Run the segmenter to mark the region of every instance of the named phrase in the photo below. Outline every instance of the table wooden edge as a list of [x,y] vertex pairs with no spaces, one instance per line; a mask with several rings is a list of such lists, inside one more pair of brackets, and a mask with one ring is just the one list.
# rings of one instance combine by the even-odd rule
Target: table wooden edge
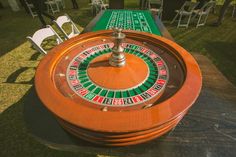
[[91,32],[93,27],[94,27],[102,15],[104,14],[104,10],[101,10],[88,24],[81,33],[84,33]]
[[170,40],[174,41],[174,39],[166,28],[162,22],[158,17],[157,15],[153,15],[152,13],[152,16],[154,20],[156,25],[159,29],[163,37],[164,37]]

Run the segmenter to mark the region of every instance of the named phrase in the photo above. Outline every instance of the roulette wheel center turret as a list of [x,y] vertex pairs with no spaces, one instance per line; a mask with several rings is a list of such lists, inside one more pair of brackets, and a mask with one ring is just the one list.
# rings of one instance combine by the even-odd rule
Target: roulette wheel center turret
[[99,85],[104,88],[108,88],[114,90],[123,90],[137,86],[146,80],[149,74],[149,70],[147,64],[140,58],[132,54],[124,53],[124,49],[122,45],[122,41],[123,42],[125,38],[125,34],[121,32],[123,30],[116,28],[114,28],[114,45],[110,53],[99,56],[93,60],[91,62],[87,70],[88,75],[91,80],[95,83]]

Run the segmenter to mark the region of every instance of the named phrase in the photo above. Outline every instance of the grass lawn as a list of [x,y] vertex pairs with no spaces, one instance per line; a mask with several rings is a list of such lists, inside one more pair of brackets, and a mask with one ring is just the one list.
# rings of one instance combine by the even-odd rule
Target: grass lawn
[[[34,19],[23,11],[15,13],[6,8],[7,9],[0,10],[0,131],[0,156],[69,156],[100,156],[88,151],[79,150],[75,153],[71,152],[65,152],[49,148],[41,144],[30,135],[25,124],[23,111],[25,103],[29,101],[33,102],[34,98],[30,94],[33,83],[35,70],[40,60],[43,56],[31,48],[30,43],[26,41],[26,36],[31,35],[42,26],[37,18]],[[219,27],[204,26],[196,29],[193,25],[187,29],[176,29],[175,25],[170,25],[167,20],[165,22],[168,29],[176,41],[178,43],[191,52],[196,53],[201,53],[209,57],[224,75],[236,86],[236,21],[233,21],[232,18],[227,15],[223,24]],[[89,6],[87,5],[88,1],[78,0],[80,7],[79,11],[70,9],[71,5],[69,0],[66,5],[67,9],[60,13],[54,16],[59,16],[65,12],[68,13],[79,27],[85,27],[89,21],[93,18]],[[134,0],[125,2],[127,8],[137,8],[138,2]],[[208,20],[208,24],[214,21],[218,17],[215,15],[211,15]]]
[[[199,28],[191,27],[187,29],[183,28],[178,29],[168,24],[166,24],[175,41],[186,49],[191,52],[200,53],[208,56],[217,67],[228,79],[230,81],[236,86],[236,28],[236,21],[233,21],[232,18],[226,17],[223,24],[219,27],[204,26]],[[209,18],[208,23],[213,23],[217,18],[212,14]]]

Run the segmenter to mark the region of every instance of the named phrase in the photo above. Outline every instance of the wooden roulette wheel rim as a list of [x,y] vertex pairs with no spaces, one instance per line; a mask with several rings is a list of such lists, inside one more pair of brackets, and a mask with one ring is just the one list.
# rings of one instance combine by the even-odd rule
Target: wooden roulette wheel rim
[[163,125],[160,126],[156,128],[153,128],[149,130],[141,131],[137,133],[136,132],[130,133],[131,137],[128,137],[126,133],[126,137],[121,138],[122,134],[119,138],[117,134],[115,138],[109,138],[104,132],[104,137],[100,136],[99,137],[95,136],[94,137],[94,132],[90,133],[81,131],[80,129],[71,127],[59,120],[60,124],[69,132],[75,136],[77,137],[97,144],[109,146],[122,146],[133,145],[149,141],[164,134],[174,128],[183,117],[184,116],[186,112],[183,112],[185,113],[179,115],[179,116]]
[[[144,41],[153,45],[160,45],[170,52],[181,64],[185,75],[185,78],[181,86],[174,94],[162,101],[155,104],[148,108],[139,109],[127,111],[109,111],[105,112],[91,107],[89,103],[84,100],[81,100],[81,105],[75,102],[58,91],[53,78],[55,74],[55,68],[62,56],[69,53],[74,46],[97,38],[107,38],[111,36],[112,32],[111,30],[105,30],[103,31],[93,32],[80,35],[68,40],[54,48],[54,49],[43,58],[38,67],[36,72],[35,83],[37,94],[45,106],[55,115],[59,118],[75,126],[96,132],[115,133],[141,132],[161,125],[171,120],[176,118],[181,114],[185,113],[193,104],[199,95],[202,83],[202,76],[198,65],[194,58],[183,48],[172,41],[159,36],[153,35],[148,33],[132,31],[124,31],[127,37],[134,40]],[[167,126],[161,134],[160,132],[146,139],[138,140],[132,143],[139,143],[156,137],[168,131],[178,123],[177,121],[176,124],[171,126]],[[122,145],[132,144],[127,142]]]

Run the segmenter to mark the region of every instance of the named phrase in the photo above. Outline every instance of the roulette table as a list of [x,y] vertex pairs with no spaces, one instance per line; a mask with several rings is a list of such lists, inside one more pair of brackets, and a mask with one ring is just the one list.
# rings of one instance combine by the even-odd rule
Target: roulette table
[[[104,25],[98,22],[94,26],[92,32],[82,34],[64,42],[53,49],[43,58],[38,67],[36,72],[35,83],[36,90],[39,97],[48,110],[52,112],[58,121],[65,130],[79,138],[96,144],[110,146],[121,146],[132,145],[149,141],[166,133],[176,126],[196,100],[200,92],[202,83],[201,73],[197,63],[191,55],[184,49],[174,42],[161,36],[161,31],[158,31],[158,27],[150,28],[156,24],[149,21],[149,29],[136,30],[128,29],[124,26],[112,25],[111,31],[109,19]],[[124,11],[125,15],[130,12]]]
[[92,30],[93,31],[108,29],[115,27],[117,27],[128,30],[134,30],[138,31],[147,32],[158,35],[161,35],[161,33],[158,27],[157,28],[150,12],[149,11],[129,10],[106,10],[103,14],[100,19]]
[[147,32],[157,35],[162,36],[168,39],[173,40],[172,36],[170,34],[163,24],[156,15],[151,13],[151,12],[143,10],[114,10],[106,9],[108,10],[103,10],[99,12],[95,18],[89,23],[83,31],[83,33],[109,29],[112,27],[119,27],[123,29],[130,30],[134,30],[138,31]]

